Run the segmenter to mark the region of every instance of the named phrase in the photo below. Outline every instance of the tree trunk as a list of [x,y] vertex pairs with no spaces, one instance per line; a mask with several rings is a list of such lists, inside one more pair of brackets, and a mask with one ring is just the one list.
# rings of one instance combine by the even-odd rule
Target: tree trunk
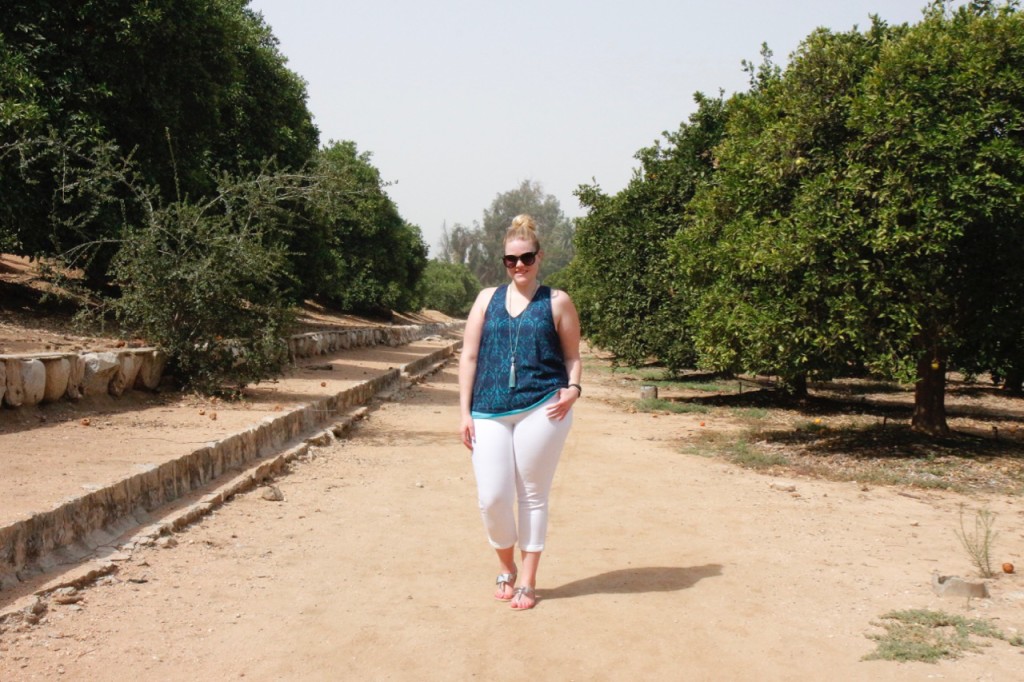
[[801,400],[808,398],[807,374],[798,374],[798,375],[787,377],[780,377],[780,390],[787,396]]
[[1003,386],[1003,390],[1014,395],[1021,395],[1024,390],[1024,372],[1016,368],[1014,368],[1007,372]]
[[913,430],[933,435],[945,435],[949,433],[944,402],[946,361],[937,353],[924,353],[918,363],[918,379],[915,385],[915,403],[911,426]]

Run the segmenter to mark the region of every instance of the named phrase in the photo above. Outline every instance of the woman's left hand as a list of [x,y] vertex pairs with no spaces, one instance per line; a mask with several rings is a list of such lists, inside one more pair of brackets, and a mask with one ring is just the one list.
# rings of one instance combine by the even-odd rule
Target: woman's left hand
[[575,388],[569,387],[570,388],[559,389],[557,402],[552,404],[547,407],[547,414],[549,418],[559,421],[563,420],[579,397],[579,393]]

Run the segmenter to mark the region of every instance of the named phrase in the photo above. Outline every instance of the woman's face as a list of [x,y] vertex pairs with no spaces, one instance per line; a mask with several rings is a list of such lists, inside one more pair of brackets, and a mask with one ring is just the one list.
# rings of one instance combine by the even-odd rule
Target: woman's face
[[[514,239],[505,243],[504,253],[506,270],[513,281],[520,283],[528,283],[536,278],[539,270],[541,255],[536,246],[530,241],[519,239]],[[523,258],[524,254],[526,260],[532,260],[531,264],[524,263]]]

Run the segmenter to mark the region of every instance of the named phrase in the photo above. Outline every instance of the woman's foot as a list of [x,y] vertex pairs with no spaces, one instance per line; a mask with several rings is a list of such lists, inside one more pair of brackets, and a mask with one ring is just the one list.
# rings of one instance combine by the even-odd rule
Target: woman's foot
[[534,588],[530,586],[523,585],[516,588],[510,604],[511,608],[515,610],[528,610],[534,608],[537,601]]
[[514,586],[517,576],[517,570],[514,564],[511,571],[506,573],[502,573],[497,576],[496,581],[497,589],[494,594],[494,598],[501,601],[508,601],[512,600],[515,594]]

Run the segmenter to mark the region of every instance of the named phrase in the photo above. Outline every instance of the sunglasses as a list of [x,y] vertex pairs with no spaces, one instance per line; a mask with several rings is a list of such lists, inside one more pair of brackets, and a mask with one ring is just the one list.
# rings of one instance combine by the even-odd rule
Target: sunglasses
[[525,266],[530,266],[534,264],[536,260],[537,252],[529,252],[518,255],[503,255],[503,261],[506,268],[516,268],[517,262],[521,262]]

